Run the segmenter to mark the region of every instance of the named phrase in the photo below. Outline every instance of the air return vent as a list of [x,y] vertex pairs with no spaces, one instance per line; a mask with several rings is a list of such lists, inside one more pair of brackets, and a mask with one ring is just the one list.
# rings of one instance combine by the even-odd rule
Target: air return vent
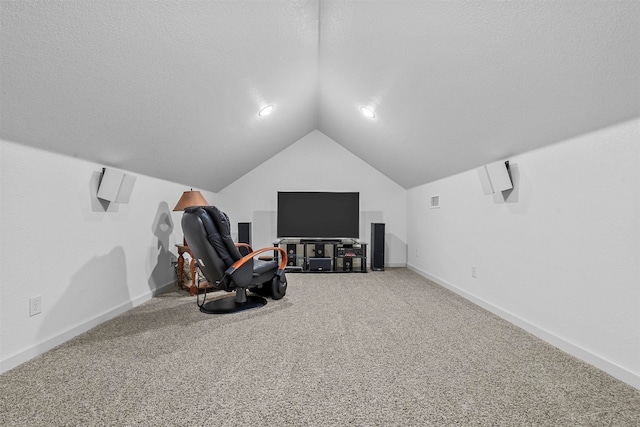
[[440,208],[440,196],[438,195],[434,195],[436,196],[431,196],[430,201],[430,208],[433,209]]

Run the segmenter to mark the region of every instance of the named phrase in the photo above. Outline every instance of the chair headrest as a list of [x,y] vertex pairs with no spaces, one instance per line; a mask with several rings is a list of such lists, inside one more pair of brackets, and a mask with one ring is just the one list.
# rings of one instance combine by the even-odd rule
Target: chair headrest
[[193,213],[199,216],[203,223],[207,236],[208,241],[214,248],[227,267],[231,265],[242,257],[231,236],[231,230],[229,218],[226,214],[214,206],[200,206],[185,209],[185,212]]

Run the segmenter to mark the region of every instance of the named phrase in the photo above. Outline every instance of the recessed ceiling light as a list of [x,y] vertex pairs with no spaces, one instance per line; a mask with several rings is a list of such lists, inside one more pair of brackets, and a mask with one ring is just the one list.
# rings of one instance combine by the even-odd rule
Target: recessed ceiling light
[[273,105],[267,105],[260,110],[258,114],[261,118],[262,117],[269,115],[274,109],[276,107]]
[[363,115],[368,118],[375,118],[375,114],[372,110],[367,107],[363,106],[361,106],[360,109]]

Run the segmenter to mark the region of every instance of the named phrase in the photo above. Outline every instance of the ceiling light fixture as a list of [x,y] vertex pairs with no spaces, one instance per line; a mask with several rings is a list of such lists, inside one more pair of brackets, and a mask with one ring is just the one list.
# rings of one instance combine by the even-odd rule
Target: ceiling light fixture
[[268,105],[264,107],[259,111],[258,116],[263,117],[268,115],[274,110],[275,106],[273,105]]
[[371,119],[375,118],[375,113],[369,108],[361,105],[360,110],[364,116]]

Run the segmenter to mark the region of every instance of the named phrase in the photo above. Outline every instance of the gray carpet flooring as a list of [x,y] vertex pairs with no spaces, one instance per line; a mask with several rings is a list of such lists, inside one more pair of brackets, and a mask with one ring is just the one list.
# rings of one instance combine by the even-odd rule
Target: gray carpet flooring
[[201,315],[193,298],[180,290],[160,296],[0,376],[0,423],[4,426],[152,426],[433,426],[452,425],[545,426],[640,426],[640,391],[566,354],[405,268],[365,274],[289,274],[288,296],[259,309],[231,315]]

